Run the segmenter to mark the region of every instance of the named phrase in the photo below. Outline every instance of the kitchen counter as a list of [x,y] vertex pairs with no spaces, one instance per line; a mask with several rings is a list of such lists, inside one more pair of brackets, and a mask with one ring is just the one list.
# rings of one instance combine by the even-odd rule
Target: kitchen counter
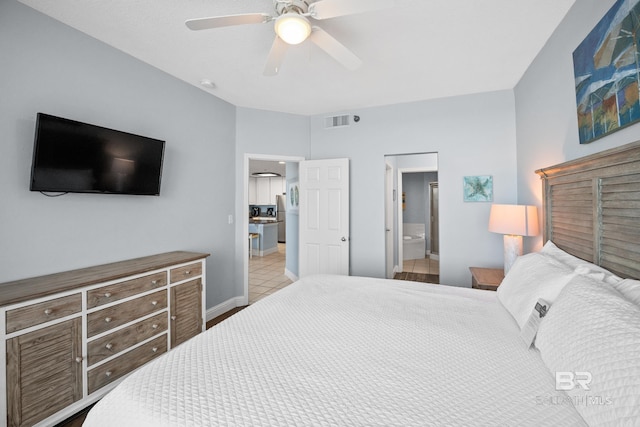
[[258,233],[261,237],[256,241],[251,240],[252,248],[252,252],[254,256],[264,256],[278,251],[277,243],[278,226],[278,222],[274,220],[250,219],[248,233]]
[[271,219],[265,219],[259,218],[261,219],[255,218],[250,218],[249,220],[249,224],[277,224],[277,222],[275,218]]

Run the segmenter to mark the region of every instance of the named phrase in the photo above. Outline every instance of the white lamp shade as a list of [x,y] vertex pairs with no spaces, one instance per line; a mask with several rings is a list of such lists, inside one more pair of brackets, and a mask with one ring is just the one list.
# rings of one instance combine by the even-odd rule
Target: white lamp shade
[[305,17],[295,13],[285,14],[278,17],[274,25],[275,32],[286,44],[295,45],[301,43],[311,34],[311,26],[309,22]]
[[539,234],[539,230],[537,210],[537,206],[523,205],[505,205],[495,204],[491,206],[489,222],[489,231],[500,234],[524,236],[535,236]]

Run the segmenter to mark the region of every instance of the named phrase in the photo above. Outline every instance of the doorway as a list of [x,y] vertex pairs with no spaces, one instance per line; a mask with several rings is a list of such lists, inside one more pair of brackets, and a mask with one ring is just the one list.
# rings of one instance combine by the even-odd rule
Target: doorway
[[440,261],[439,240],[438,165],[437,153],[419,153],[415,154],[393,155],[385,156],[385,234],[387,267],[386,277],[428,282],[439,283],[439,266]]
[[[297,279],[298,249],[297,217],[291,217],[285,210],[285,215],[278,215],[278,206],[283,209],[282,197],[276,198],[287,192],[288,184],[291,180],[297,180],[298,174],[297,163],[305,158],[287,156],[252,154],[245,154],[244,165],[244,199],[241,225],[244,245],[244,287],[243,296],[244,304],[251,304],[285,287]],[[278,228],[286,227],[287,232]]]

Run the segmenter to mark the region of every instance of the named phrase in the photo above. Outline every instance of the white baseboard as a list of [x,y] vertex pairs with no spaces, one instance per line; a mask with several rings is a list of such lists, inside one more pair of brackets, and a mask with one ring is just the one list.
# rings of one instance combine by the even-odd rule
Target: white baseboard
[[206,310],[206,320],[207,322],[214,318],[227,312],[235,308],[240,306],[247,305],[244,300],[244,296],[238,296],[240,297],[235,297]]
[[[260,251],[258,251],[258,256],[262,257],[276,252],[278,251],[278,247],[277,246],[275,247]],[[255,253],[254,251],[254,255],[255,257]]]
[[294,274],[292,272],[285,268],[284,275],[287,277],[293,282],[297,281],[299,278]]

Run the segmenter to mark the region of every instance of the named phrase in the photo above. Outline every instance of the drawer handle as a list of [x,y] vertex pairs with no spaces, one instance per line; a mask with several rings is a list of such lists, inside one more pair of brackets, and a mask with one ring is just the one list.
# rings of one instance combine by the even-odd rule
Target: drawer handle
[[105,298],[110,298],[112,294],[110,292],[106,292],[104,295]]
[[158,282],[158,280],[152,280],[151,283],[152,285],[156,285]]
[[152,350],[155,354],[156,353],[158,349],[158,347],[153,347]]
[[111,343],[107,343],[105,346],[106,349],[111,350],[113,346],[113,344]]
[[83,359],[81,356],[79,356],[75,358],[75,361],[78,363],[82,363]]
[[175,321],[177,317],[178,316],[173,315],[170,317],[172,318],[170,319]]
[[112,318],[111,317],[107,317],[103,320],[107,323],[111,322]]
[[160,326],[157,324],[153,324],[152,327],[154,329],[156,329]]
[[46,309],[45,311],[44,309],[44,314],[47,315],[47,316],[52,314],[53,310],[51,309]]
[[154,300],[154,301],[151,302],[152,305],[155,306],[159,303],[158,302]]
[[109,377],[112,375],[112,371],[106,371],[105,374],[108,378]]
[[192,271],[188,270],[184,272],[185,275],[189,275],[192,273],[190,272]]

